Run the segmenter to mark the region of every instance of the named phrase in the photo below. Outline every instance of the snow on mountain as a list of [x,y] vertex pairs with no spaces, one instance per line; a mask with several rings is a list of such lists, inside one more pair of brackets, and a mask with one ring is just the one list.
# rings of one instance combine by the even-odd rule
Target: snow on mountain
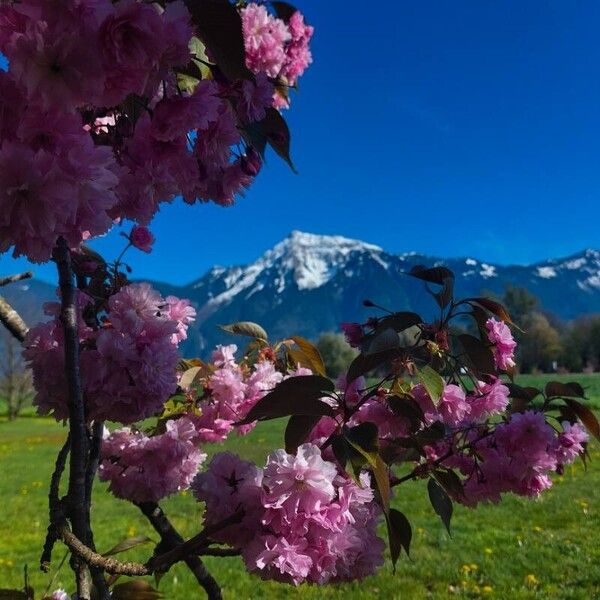
[[[600,311],[600,251],[591,249],[569,257],[544,261],[531,265],[496,265],[470,257],[447,259],[427,256],[413,252],[394,255],[375,245],[338,236],[317,235],[295,231],[249,265],[229,267],[216,266],[190,285],[182,286],[154,283],[162,293],[190,298],[197,309],[197,318],[184,351],[189,355],[205,354],[214,344],[231,342],[231,338],[219,330],[217,325],[243,320],[255,321],[263,325],[274,339],[296,334],[315,339],[323,331],[338,330],[340,321],[365,321],[372,313],[361,304],[365,297],[392,310],[412,310],[433,318],[437,309],[420,281],[406,275],[412,267],[418,265],[446,265],[456,273],[456,296],[470,297],[488,293],[502,295],[508,285],[527,288],[539,298],[544,308],[565,319]],[[52,286],[41,286],[33,281],[29,290],[6,287],[17,307],[27,304],[27,312],[32,316],[39,308],[38,300],[53,299]]]

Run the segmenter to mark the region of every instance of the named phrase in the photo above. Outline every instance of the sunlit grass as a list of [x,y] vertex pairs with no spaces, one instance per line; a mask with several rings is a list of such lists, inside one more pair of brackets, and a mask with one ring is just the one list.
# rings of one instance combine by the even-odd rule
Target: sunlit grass
[[[398,488],[394,502],[409,518],[413,525],[412,560],[402,558],[395,575],[388,563],[378,576],[359,583],[324,588],[308,587],[294,588],[260,581],[246,574],[239,558],[207,559],[209,566],[223,586],[226,598],[389,598],[410,600],[424,598],[524,598],[588,599],[600,597],[600,546],[597,533],[600,526],[600,446],[594,443],[591,448],[592,460],[586,473],[581,462],[567,469],[563,477],[555,477],[555,486],[537,502],[509,496],[500,506],[487,506],[474,511],[461,507],[455,508],[452,539],[444,530],[429,505],[423,481]],[[0,587],[22,586],[24,565],[28,564],[30,581],[40,596],[51,577],[38,571],[39,556],[47,524],[47,486],[55,456],[65,436],[65,428],[47,419],[24,418],[14,423],[0,422],[0,497],[2,501],[2,517],[0,521]],[[98,484],[95,491],[93,511],[97,545],[100,551],[106,550],[122,539],[136,535],[156,536],[139,512],[128,503],[116,500],[107,493],[104,485]],[[262,464],[268,451],[282,444],[282,422],[262,423],[249,437],[232,439],[226,446],[246,458]],[[184,536],[199,530],[201,509],[187,493],[164,502],[165,509]],[[183,599],[202,597],[183,566],[177,566],[159,585],[166,598]],[[70,574],[65,564],[52,587],[70,586]],[[143,561],[152,548],[148,546],[131,551],[127,557]],[[55,567],[64,555],[64,549],[57,544],[54,560]],[[593,398],[594,406],[600,406],[600,395]]]

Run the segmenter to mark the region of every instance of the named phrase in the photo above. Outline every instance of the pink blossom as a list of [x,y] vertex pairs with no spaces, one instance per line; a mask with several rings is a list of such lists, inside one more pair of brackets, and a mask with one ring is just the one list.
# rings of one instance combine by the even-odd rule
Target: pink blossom
[[245,80],[240,84],[240,91],[237,100],[237,112],[241,120],[246,123],[256,121],[261,121],[266,115],[266,109],[272,105],[274,91],[274,87],[265,74],[259,73],[256,77],[255,81]]
[[241,12],[246,54],[247,67],[256,73],[262,72],[271,77],[278,76],[286,60],[286,55],[284,44],[292,38],[289,30],[283,21],[269,14],[264,6],[253,3],[249,3]]
[[167,496],[189,487],[201,463],[206,459],[206,455],[195,447],[196,432],[190,421],[184,417],[176,421],[168,421],[165,434],[149,437],[142,433],[135,433],[126,428],[112,433],[103,441],[102,458],[98,473],[101,480],[110,482],[109,489],[115,496],[135,502],[157,501]]
[[235,362],[235,355],[238,349],[236,344],[231,344],[226,346],[218,345],[211,355],[211,360],[216,366],[221,367],[227,364],[231,364]]
[[196,311],[189,300],[185,299],[180,299],[174,296],[167,296],[166,300],[167,306],[167,312],[169,319],[177,324],[177,329],[171,341],[176,344],[187,339],[187,331],[190,324],[195,321]]
[[444,423],[450,426],[456,426],[463,422],[469,415],[471,411],[471,406],[466,400],[466,396],[463,389],[453,384],[450,384],[445,386],[437,407]]
[[129,93],[144,95],[158,68],[160,59],[166,44],[164,28],[159,13],[152,5],[137,2],[133,0],[122,0],[114,6],[114,12],[105,19],[99,30],[99,42],[107,76],[103,104],[110,106],[118,105]]
[[[89,419],[110,420],[128,424],[150,416],[160,411],[168,397],[175,392],[177,386],[176,369],[179,359],[177,344],[187,325],[175,313],[172,317],[162,308],[166,305],[177,304],[172,297],[169,304],[147,284],[130,284],[109,299],[106,326],[94,332],[81,321],[79,329],[82,344],[81,357],[82,385]],[[31,329],[25,342],[25,358],[32,367],[36,392],[34,403],[41,414],[53,413],[57,421],[68,417],[64,377],[63,338],[57,309],[49,307],[54,320]]]
[[363,326],[357,323],[349,323],[345,322],[341,324],[341,328],[344,334],[349,345],[357,349],[360,345],[364,336]]
[[201,81],[191,96],[176,96],[165,98],[158,103],[153,114],[151,132],[152,136],[161,141],[171,141],[177,138],[185,137],[190,131],[197,129],[206,129],[210,124],[218,119],[221,101],[217,96],[219,91],[217,85],[211,81]]
[[312,37],[314,32],[314,28],[305,24],[303,15],[297,10],[291,17],[288,23],[288,27],[292,38],[286,48],[286,60],[281,74],[285,77],[292,87],[312,62],[312,57],[309,46]]
[[191,486],[195,497],[206,504],[205,525],[212,525],[232,515],[242,508],[245,517],[239,524],[217,532],[214,537],[217,542],[229,544],[237,548],[246,545],[256,535],[256,527],[262,516],[262,470],[253,464],[227,452],[215,455],[205,472],[198,473]]
[[332,481],[336,474],[336,468],[332,463],[322,460],[319,448],[312,444],[304,444],[298,448],[296,456],[289,455],[284,450],[279,450],[269,456],[265,470],[263,484],[266,490],[266,506],[276,508],[283,507],[289,515],[301,510],[307,512],[317,511],[321,505],[331,501],[335,492]]
[[501,380],[496,378],[490,383],[478,382],[475,392],[466,397],[470,405],[470,418],[474,420],[478,420],[504,411],[508,405],[509,390],[507,386],[503,384]]
[[152,251],[152,247],[155,241],[155,237],[147,227],[137,225],[132,228],[129,237],[130,244],[136,248],[144,252],[149,253]]
[[566,421],[562,422],[562,431],[558,436],[556,452],[558,463],[562,465],[572,463],[584,450],[584,445],[588,440],[589,436],[581,424],[577,422],[573,424]]
[[31,261],[40,262],[47,261],[57,240],[62,235],[73,248],[83,241],[85,231],[93,235],[98,235],[107,231],[113,225],[106,212],[116,201],[113,189],[117,183],[116,164],[108,149],[94,146],[90,140],[83,140],[76,146],[66,146],[72,142],[67,136],[59,154],[42,151],[35,152],[25,145],[5,142],[0,149],[0,253],[14,245],[14,256],[26,255]]
[[486,321],[486,327],[488,331],[488,337],[491,343],[494,344],[494,355],[497,368],[505,370],[515,366],[514,355],[514,351],[517,345],[508,326],[504,322],[491,318]]
[[69,596],[65,590],[61,589],[58,589],[53,592],[51,596],[51,600],[69,600]]
[[60,107],[67,111],[84,105],[100,95],[104,82],[104,72],[98,58],[99,55],[93,34],[76,26],[69,29],[65,22],[53,28],[46,21],[32,20],[27,23],[24,32],[12,35],[4,51],[10,61],[10,73],[26,91],[28,97],[38,100],[44,107]]

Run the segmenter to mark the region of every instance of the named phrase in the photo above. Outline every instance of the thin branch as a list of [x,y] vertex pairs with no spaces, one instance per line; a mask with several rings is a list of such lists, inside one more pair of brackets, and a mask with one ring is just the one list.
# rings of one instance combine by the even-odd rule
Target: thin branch
[[[86,470],[88,459],[88,443],[79,366],[78,301],[69,248],[65,239],[60,237],[53,255],[58,268],[61,297],[61,318],[64,334],[65,358],[65,371],[67,379],[68,391],[69,425],[71,440],[70,464],[68,494],[68,509],[74,535],[80,540],[85,540],[88,535],[89,524],[86,506]],[[78,596],[80,600],[90,600],[90,596],[82,576],[78,580]],[[85,568],[80,565],[74,565],[80,573]]]
[[232,557],[236,556],[240,556],[241,550],[233,548],[206,548],[198,552],[202,556]]
[[70,447],[70,438],[68,435],[65,443],[59,452],[55,464],[55,468],[51,478],[48,498],[49,502],[49,524],[46,538],[40,562],[40,567],[43,572],[48,572],[50,565],[52,552],[55,542],[59,539],[54,524],[58,519],[62,513],[59,496],[59,488],[62,475],[66,465],[66,461]]
[[180,561],[188,555],[199,553],[200,549],[206,547],[209,543],[213,534],[241,521],[244,515],[244,511],[239,511],[213,525],[205,527],[200,533],[179,545],[172,550],[155,557],[148,562],[156,572],[165,572],[174,564]]
[[0,279],[0,287],[3,287],[9,284],[32,278],[34,274],[30,271],[1,278]]
[[[162,547],[167,551],[172,551],[184,544],[184,540],[171,523],[166,515],[158,504],[154,503],[142,503],[138,505],[140,509],[161,537]],[[181,556],[194,575],[196,579],[206,592],[209,600],[220,600],[222,596],[220,587],[199,557],[192,554]],[[167,569],[172,565],[172,562]]]
[[[91,505],[94,479],[100,462],[101,447],[104,428],[104,423],[100,421],[93,424],[91,430],[91,441],[88,464],[86,471],[86,505],[88,529],[87,542],[90,548],[95,551],[96,549],[93,532],[91,525]],[[95,567],[90,567],[90,573],[100,600],[108,600],[110,597],[110,592],[103,573],[102,569]]]
[[133,577],[150,575],[154,572],[143,564],[131,562],[122,562],[111,557],[106,557],[94,551],[78,539],[70,529],[64,519],[62,523],[56,527],[60,537],[76,557],[82,560],[87,565],[100,568],[105,572],[116,575],[124,575]]
[[16,310],[6,301],[4,297],[0,296],[0,321],[13,336],[22,344],[28,331],[28,327]]

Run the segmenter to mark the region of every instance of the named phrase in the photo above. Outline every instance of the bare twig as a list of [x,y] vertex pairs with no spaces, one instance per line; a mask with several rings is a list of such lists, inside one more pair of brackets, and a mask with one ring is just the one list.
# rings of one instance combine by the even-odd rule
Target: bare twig
[[151,575],[152,571],[145,565],[139,563],[127,562],[122,562],[111,557],[106,557],[94,551],[75,536],[68,526],[65,520],[61,524],[57,526],[57,530],[61,538],[77,558],[82,560],[84,564],[100,568],[105,572],[116,575],[139,576]]
[[60,517],[62,513],[59,496],[59,488],[62,475],[66,465],[66,461],[70,447],[70,437],[68,436],[56,459],[55,468],[51,478],[49,493],[48,497],[49,501],[49,526],[40,561],[40,567],[42,571],[48,572],[51,561],[51,557],[54,544],[59,539],[54,524]]
[[[93,423],[91,430],[91,441],[89,457],[86,473],[86,505],[88,529],[87,543],[92,550],[96,551],[93,532],[91,525],[91,505],[94,479],[99,465],[104,425],[102,421]],[[110,592],[103,573],[102,569],[92,566],[90,572],[92,579],[100,600],[108,600],[110,597]]]
[[241,552],[239,549],[231,548],[222,548],[217,547],[213,548],[206,548],[199,551],[200,556],[202,556],[232,557],[236,556],[240,556]]
[[239,511],[215,524],[204,528],[201,532],[173,549],[153,558],[149,561],[149,565],[156,571],[161,572],[165,572],[174,564],[189,555],[198,554],[201,549],[209,545],[213,534],[241,521],[244,515],[243,511]]
[[[79,367],[79,346],[77,293],[74,285],[70,251],[64,237],[59,239],[53,255],[58,267],[61,296],[61,318],[64,334],[65,358],[65,371],[67,379],[68,391],[69,425],[71,440],[70,464],[68,494],[68,511],[74,534],[79,540],[85,540],[88,535],[89,525],[86,504],[86,469],[88,461],[88,443],[85,419],[85,414]],[[90,600],[90,594],[83,574],[78,579],[78,596],[80,600]],[[86,569],[79,560],[74,566],[80,574]]]
[[9,284],[13,283],[32,278],[34,274],[30,271],[1,278],[0,279],[0,287],[3,287]]
[[[138,505],[140,509],[150,522],[156,531],[160,534],[162,543],[161,546],[167,551],[173,552],[184,544],[184,540],[171,523],[158,504],[154,503],[143,503]],[[165,572],[176,562],[183,559],[194,575],[199,584],[202,586],[210,600],[220,600],[222,596],[220,587],[199,557],[191,553],[187,554],[183,553],[173,562],[165,562],[166,567]],[[156,560],[160,559],[162,555],[156,557]],[[149,564],[153,563],[152,559]]]
[[15,309],[0,295],[0,321],[13,336],[21,343],[23,342],[28,331],[28,327]]

